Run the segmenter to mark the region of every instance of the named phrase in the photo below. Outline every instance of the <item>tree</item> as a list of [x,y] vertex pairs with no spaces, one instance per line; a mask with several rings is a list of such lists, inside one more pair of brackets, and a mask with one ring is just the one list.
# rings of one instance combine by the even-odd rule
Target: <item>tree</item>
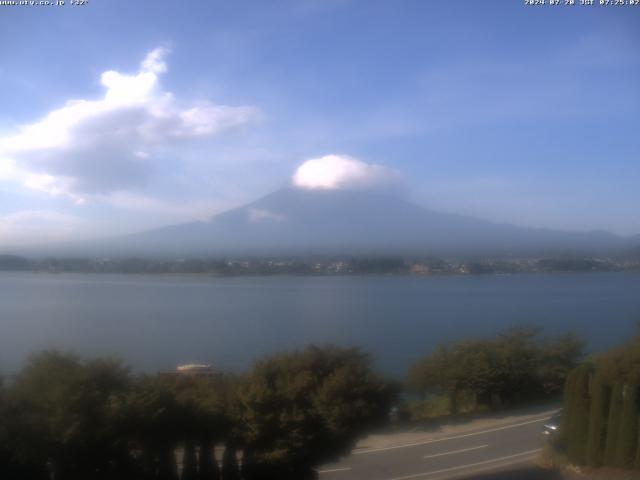
[[18,375],[10,393],[15,430],[12,435],[16,450],[28,462],[42,469],[45,465],[57,479],[104,478],[123,477],[127,468],[126,455],[126,446],[114,422],[112,404],[125,395],[129,384],[128,370],[120,362],[108,359],[104,360],[82,361],[71,355],[54,352],[45,352],[31,358],[28,364]]
[[565,380],[570,371],[577,367],[579,361],[583,355],[584,345],[584,341],[572,332],[558,337],[550,339],[546,343],[542,345],[540,353],[540,367],[539,372],[542,391],[545,395],[558,395],[562,393]]
[[182,434],[185,445],[190,444],[192,451],[198,444],[200,454],[193,467],[198,471],[201,480],[216,480],[220,478],[219,466],[213,457],[213,450],[216,442],[226,437],[231,427],[229,413],[230,393],[232,381],[219,372],[215,372],[211,375],[205,376],[191,376],[187,375],[167,378],[163,380],[173,393],[178,404],[182,410]]
[[227,441],[223,455],[222,466],[222,480],[240,480],[241,478],[240,470],[237,459],[237,451],[234,443],[230,441]]
[[631,341],[626,344],[605,353],[596,358],[596,362],[599,368],[603,370],[604,375],[611,384],[619,381],[624,383],[631,373],[640,371],[640,333],[637,333]]
[[499,336],[495,344],[497,360],[496,371],[495,375],[497,380],[496,391],[503,403],[514,403],[537,395],[539,390],[538,374],[539,356],[539,350],[535,339],[540,333],[539,329],[524,326],[512,329]]
[[568,375],[566,379],[564,388],[561,420],[560,427],[560,444],[565,448],[569,441],[569,434],[571,422],[571,417],[574,411],[572,405],[577,376],[577,370],[573,370]]
[[186,439],[184,446],[184,451],[182,463],[183,465],[180,480],[195,480],[199,479],[198,468],[198,460],[196,455],[195,448],[193,443],[190,439]]
[[622,408],[623,404],[623,389],[624,387],[622,382],[617,382],[613,387],[610,405],[609,414],[607,425],[607,434],[604,457],[604,465],[614,465],[617,451]]
[[243,406],[242,420],[245,463],[252,468],[244,468],[247,479],[302,479],[315,477],[314,466],[337,458],[351,449],[361,432],[386,419],[395,394],[390,385],[371,371],[369,357],[358,350],[330,346],[322,348],[312,346],[303,351],[272,356],[256,364],[240,391],[240,400]]
[[413,390],[422,394],[443,393],[449,398],[451,414],[458,413],[458,397],[462,394],[474,397],[477,405],[512,404],[560,394],[566,378],[582,354],[582,341],[570,334],[542,341],[539,329],[518,326],[493,339],[485,340],[466,340],[439,347],[430,355],[416,362],[409,370],[408,383]]
[[419,361],[410,368],[408,376],[408,383],[413,390],[424,395],[431,392],[442,392],[449,398],[450,413],[454,414],[458,413],[458,396],[464,392],[474,396],[477,402],[486,403],[491,403],[492,393],[496,388],[498,382],[496,370],[495,352],[487,341],[463,341],[444,347],[439,347],[429,356]]
[[570,461],[580,465],[586,463],[587,440],[588,436],[590,402],[589,387],[592,374],[592,367],[588,364],[583,364],[576,371],[576,376],[572,391],[572,397],[570,401],[570,408],[572,412],[568,424],[568,456]]
[[602,465],[606,438],[607,419],[609,411],[609,403],[611,399],[611,388],[605,382],[603,373],[599,370],[596,371],[592,385],[591,404],[589,423],[587,446],[586,459],[589,465],[598,467]]
[[638,442],[638,390],[640,387],[640,374],[636,373],[626,384],[623,391],[623,402],[616,450],[615,461],[617,466],[629,468],[633,466]]
[[442,392],[446,395],[449,400],[449,407],[452,414],[458,413],[458,404],[457,399],[467,377],[466,373],[460,368],[455,354],[451,348],[443,347],[438,347],[430,356],[423,359],[412,366],[409,372],[408,379],[408,383],[414,391],[418,392],[424,395],[434,390]]
[[119,407],[120,415],[120,422],[126,429],[124,436],[129,439],[133,451],[138,453],[135,457],[136,466],[141,476],[162,480],[177,480],[178,475],[174,452],[184,435],[185,413],[183,408],[177,401],[172,391],[166,383],[157,377],[139,377],[124,401]]

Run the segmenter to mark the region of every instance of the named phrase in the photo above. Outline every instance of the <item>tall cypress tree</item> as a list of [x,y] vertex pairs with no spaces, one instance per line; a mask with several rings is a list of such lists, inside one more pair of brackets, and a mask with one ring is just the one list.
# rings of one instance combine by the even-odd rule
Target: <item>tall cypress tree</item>
[[158,462],[158,469],[157,480],[178,480],[178,474],[174,451],[170,446],[165,446],[159,451]]
[[613,388],[611,397],[607,427],[607,431],[604,458],[603,464],[606,465],[611,466],[615,464],[615,460],[617,448],[617,443],[619,435],[621,417],[623,402],[623,384],[617,381]]
[[638,443],[638,390],[640,386],[640,380],[637,373],[630,378],[624,389],[622,411],[619,429],[615,459],[616,466],[629,468],[633,466],[635,456]]
[[595,374],[592,385],[591,394],[591,404],[588,436],[586,456],[587,464],[594,466],[601,466],[603,461],[606,436],[607,421],[609,408],[609,403],[611,399],[611,388],[606,384],[603,373],[600,369]]
[[199,452],[199,471],[201,480],[219,480],[220,476],[220,473],[217,461],[214,454],[214,442],[207,438],[202,440]]
[[223,454],[222,475],[223,480],[241,480],[240,470],[237,459],[237,451],[234,444],[230,441],[228,441]]
[[569,440],[569,435],[571,420],[571,418],[573,411],[574,389],[577,377],[577,369],[574,369],[568,374],[565,382],[563,400],[563,405],[560,429],[560,436],[561,444],[566,447]]
[[192,441],[186,440],[184,447],[184,451],[182,463],[183,467],[182,471],[181,480],[198,480],[197,463],[197,459],[196,455],[195,448]]
[[572,395],[573,397],[570,407],[572,411],[569,423],[568,444],[567,442],[569,460],[573,463],[579,465],[586,463],[586,453],[588,430],[590,403],[589,390],[592,373],[592,369],[590,365],[585,364],[580,366],[576,371],[576,377]]

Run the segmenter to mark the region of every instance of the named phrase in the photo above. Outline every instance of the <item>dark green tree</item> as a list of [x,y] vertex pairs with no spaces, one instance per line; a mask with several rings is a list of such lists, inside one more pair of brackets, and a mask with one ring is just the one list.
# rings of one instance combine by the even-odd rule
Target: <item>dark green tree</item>
[[492,400],[492,393],[501,387],[500,383],[495,351],[489,343],[484,341],[463,341],[444,347],[439,347],[429,356],[415,363],[410,369],[408,375],[408,383],[412,390],[423,395],[431,393],[444,393],[449,400],[450,412],[454,414],[458,413],[458,398],[463,393],[474,395],[478,403],[490,404]]
[[623,403],[623,390],[624,386],[622,382],[616,382],[613,387],[607,424],[607,433],[604,457],[604,465],[615,465],[616,455],[618,446],[618,442]]
[[222,480],[240,480],[241,476],[237,458],[237,449],[232,441],[227,441],[223,455],[222,466]]
[[431,392],[441,392],[446,395],[449,400],[449,406],[451,413],[456,414],[458,411],[458,395],[462,389],[464,380],[467,377],[461,375],[462,372],[456,368],[457,366],[454,359],[455,355],[450,348],[440,346],[429,356],[415,363],[409,370],[407,383],[413,391],[425,395]]
[[563,405],[560,428],[560,443],[564,448],[568,444],[569,438],[570,428],[572,415],[574,411],[572,403],[574,398],[575,392],[574,394],[578,374],[577,370],[573,370],[568,375],[565,382],[563,397]]
[[541,345],[540,354],[539,374],[541,387],[543,393],[550,396],[562,394],[565,380],[569,372],[576,368],[583,355],[584,347],[584,341],[574,333],[569,333],[558,337],[549,339]]
[[612,383],[620,381],[626,382],[629,376],[635,372],[640,372],[640,328],[638,334],[629,342],[602,355],[597,358],[598,367],[602,369],[608,381]]
[[623,402],[617,443],[616,447],[615,464],[620,467],[627,468],[633,467],[636,451],[638,444],[638,406],[640,382],[639,373],[635,373],[626,384],[623,390]]
[[232,403],[237,400],[233,397],[233,392],[235,379],[224,375],[220,372],[215,372],[210,375],[204,376],[194,376],[186,375],[164,379],[173,392],[178,403],[184,412],[183,425],[183,434],[187,442],[199,445],[198,469],[201,480],[216,480],[220,478],[220,473],[218,465],[213,456],[214,447],[217,442],[229,436],[232,426],[231,410],[233,410]]
[[33,465],[46,465],[46,469],[58,479],[103,478],[124,478],[129,468],[126,443],[117,427],[112,406],[126,395],[130,381],[127,369],[118,362],[111,360],[82,361],[71,355],[54,352],[46,352],[33,357],[17,377],[10,391],[11,402],[15,407],[12,412],[13,423],[17,427],[12,436],[15,447],[21,457]]
[[140,453],[136,458],[138,468],[143,476],[163,480],[177,480],[178,475],[175,454],[176,449],[184,438],[185,412],[183,406],[178,403],[173,392],[163,379],[155,377],[140,377],[119,409],[121,413],[121,422],[126,428],[126,436],[130,441],[133,450]]
[[494,339],[486,340],[465,340],[438,348],[430,355],[416,362],[409,370],[408,383],[412,390],[422,394],[443,393],[449,398],[452,413],[457,413],[458,399],[462,394],[475,398],[477,405],[491,406],[525,402],[542,397],[556,396],[560,394],[567,375],[574,368],[582,353],[582,342],[573,334],[543,340],[538,329],[519,326],[508,331]]
[[587,464],[597,467],[601,466],[603,461],[606,438],[607,421],[609,410],[609,403],[611,399],[611,387],[605,383],[604,375],[599,369],[594,376],[591,391],[591,407],[589,421],[587,448],[586,456]]
[[200,446],[198,462],[199,462],[199,468],[200,480],[217,480],[220,478],[220,474],[218,464],[214,456],[214,445],[206,437],[202,442]]
[[387,419],[389,410],[394,398],[394,391],[390,384],[371,372],[369,357],[358,350],[335,347],[320,348],[312,346],[303,351],[272,356],[256,364],[240,391],[240,400],[243,406],[242,426],[245,460],[252,468],[244,472],[246,480],[276,478],[280,480],[314,478],[314,467],[337,458],[350,450],[359,436],[367,429]]
[[496,377],[498,381],[496,392],[503,403],[513,403],[535,397],[538,393],[539,388],[538,375],[539,358],[540,354],[536,340],[541,330],[524,326],[512,329],[497,338],[495,346],[497,356],[496,367]]
[[572,391],[572,398],[570,402],[570,407],[572,411],[568,427],[569,429],[567,437],[568,441],[567,448],[568,457],[571,462],[575,464],[581,465],[586,463],[586,457],[588,433],[590,405],[590,383],[592,375],[592,366],[588,364],[583,364],[576,371],[576,376]]
[[193,442],[189,439],[187,439],[184,444],[184,449],[182,464],[182,472],[180,480],[199,480],[199,476],[198,461],[195,448]]

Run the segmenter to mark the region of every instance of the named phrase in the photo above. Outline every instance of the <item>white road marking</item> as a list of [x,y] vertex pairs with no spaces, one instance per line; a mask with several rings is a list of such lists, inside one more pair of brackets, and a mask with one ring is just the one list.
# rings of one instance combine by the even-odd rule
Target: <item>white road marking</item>
[[458,470],[466,469],[477,466],[500,462],[518,457],[535,454],[541,451],[541,449],[537,449],[493,459],[474,463],[427,472],[418,473],[399,477],[395,477],[385,480],[405,480],[422,477]]
[[481,431],[438,439],[429,440],[407,444],[398,445],[387,447],[376,448],[363,450],[357,450],[352,452],[353,455],[374,453],[378,452],[423,445],[457,439],[489,433],[508,429],[535,423],[543,422],[552,417],[546,415],[544,418],[503,426]]
[[452,451],[446,452],[430,455],[424,456],[425,459],[433,458],[443,456],[466,452],[480,449],[488,447],[488,444],[484,444],[486,445],[482,445],[474,447]]
[[472,472],[465,472],[463,471],[456,474],[454,472],[453,476],[449,475],[433,477],[427,480],[452,480],[465,478],[465,479],[469,478],[469,475],[475,475],[482,472],[492,471],[496,471],[502,468],[509,467],[526,462],[530,462],[536,456],[525,456],[506,463],[497,463],[482,467],[477,468],[473,468]]
[[331,473],[345,471],[349,471],[353,468],[349,467],[344,467],[342,468],[336,468],[332,469],[318,470],[317,473],[320,474]]

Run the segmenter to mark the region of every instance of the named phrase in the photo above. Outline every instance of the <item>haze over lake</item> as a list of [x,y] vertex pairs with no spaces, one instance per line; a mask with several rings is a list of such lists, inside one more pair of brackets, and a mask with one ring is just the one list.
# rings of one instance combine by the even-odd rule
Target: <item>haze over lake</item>
[[235,371],[246,369],[256,357],[271,352],[299,347],[312,342],[359,346],[375,355],[377,366],[385,373],[402,375],[409,363],[441,343],[471,336],[491,335],[515,324],[535,324],[552,334],[573,330],[585,338],[591,351],[610,347],[627,339],[640,317],[640,275],[619,273],[489,276],[414,277],[410,276],[276,277],[230,277],[224,278],[165,276],[4,273],[0,275],[0,373],[10,373],[21,366],[30,353],[46,348],[67,349],[86,355],[118,355],[137,370],[152,371],[188,362],[204,362]]

